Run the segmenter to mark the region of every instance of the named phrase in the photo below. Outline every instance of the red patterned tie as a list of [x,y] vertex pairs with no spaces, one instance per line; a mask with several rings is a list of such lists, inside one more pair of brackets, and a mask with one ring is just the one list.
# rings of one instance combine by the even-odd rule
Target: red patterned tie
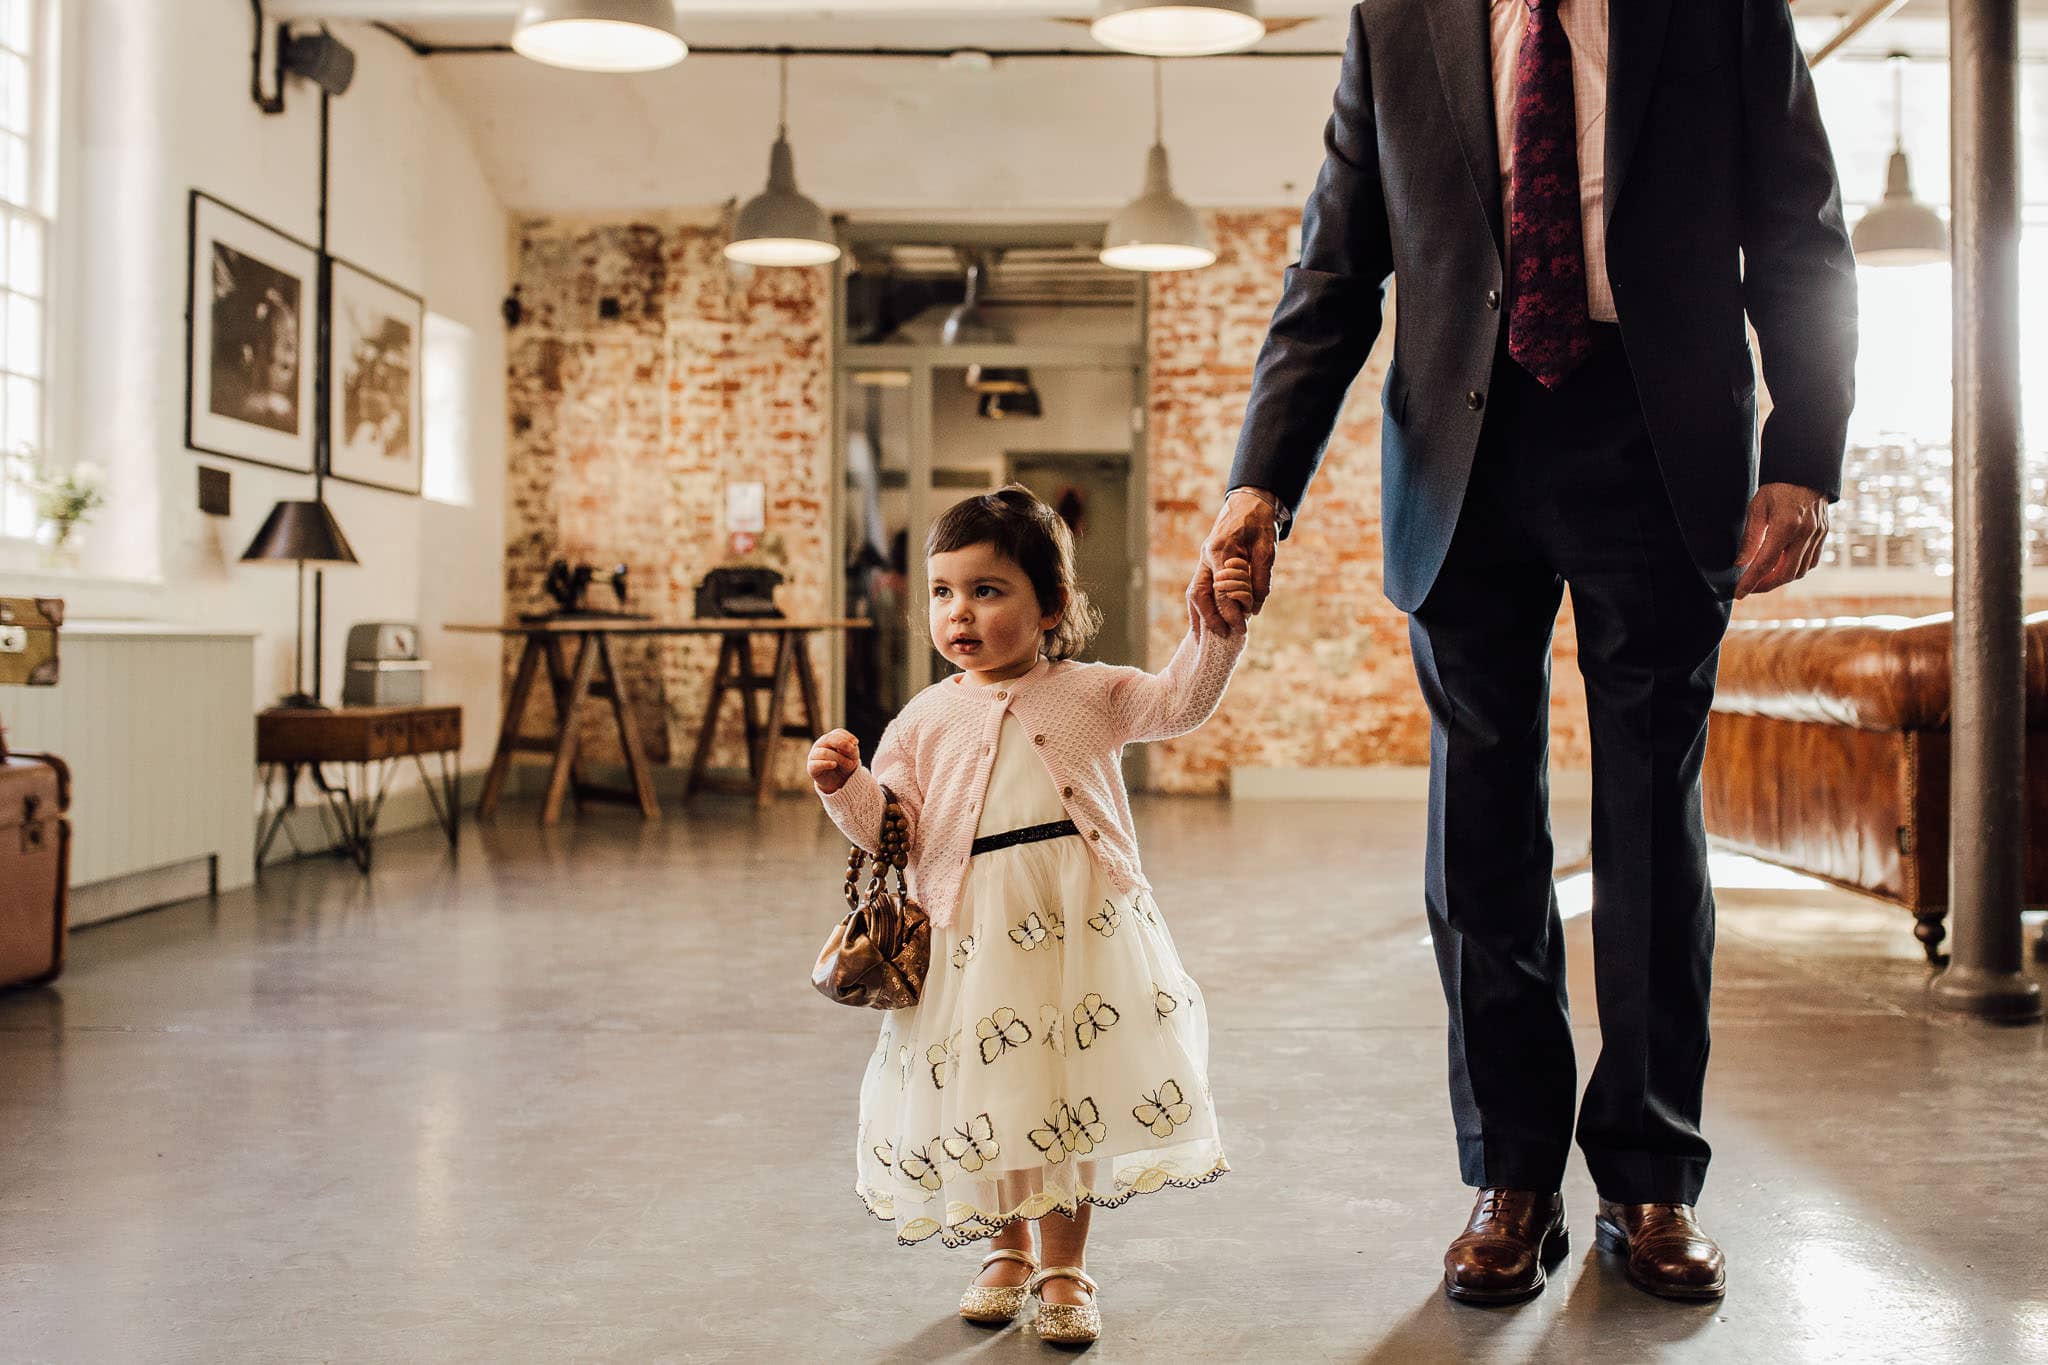
[[1508,353],[1545,387],[1555,389],[1590,352],[1592,341],[1587,304],[1571,53],[1557,13],[1558,0],[1526,0],[1529,11],[1516,65],[1508,249],[1512,273]]

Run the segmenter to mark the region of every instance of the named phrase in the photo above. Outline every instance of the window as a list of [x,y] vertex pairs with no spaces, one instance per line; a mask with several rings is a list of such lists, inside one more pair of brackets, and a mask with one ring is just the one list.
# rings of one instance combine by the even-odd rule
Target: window
[[[0,0],[0,451],[37,460],[44,455],[48,348],[48,245],[51,227],[54,63],[49,0]],[[19,465],[11,461],[0,469],[0,535],[28,536],[34,529],[33,504],[19,480]]]
[[474,333],[453,320],[430,312],[426,316],[422,353],[423,495],[431,500],[462,506],[472,504],[471,443]]
[[[1911,267],[1859,267],[1861,338],[1857,378],[1858,397],[1848,436],[1842,501],[1833,511],[1826,563],[1837,567],[1911,569],[1945,576],[1953,572],[1953,515],[1951,267],[1941,264]],[[2029,568],[2048,567],[2048,429],[2048,330],[2032,309],[2021,310],[2019,369],[2023,410],[2022,447],[2025,466],[2024,561]],[[2048,216],[2030,216],[2023,226],[2019,252],[2020,297],[2048,297]]]
[[[1831,532],[1822,562],[1832,568],[1901,570],[1942,577],[1953,573],[1952,280],[1948,264],[1858,268],[1860,324],[1856,406],[1849,426],[1842,501],[1831,510]],[[1878,197],[1893,144],[1893,72],[1884,61],[1844,53],[1813,73],[1842,182],[1846,218],[1852,226]],[[2035,309],[2021,309],[2019,366],[2025,475],[2025,563],[2031,568],[2048,567],[2048,327]],[[1945,62],[1913,61],[1903,71],[1902,133],[1917,197],[1949,214],[1948,73]],[[2048,164],[2041,135],[2048,110],[2048,73],[2038,61],[2021,63],[2022,189],[2026,196],[2019,253],[2020,297],[2031,300],[2048,294],[2048,207],[2042,199]]]

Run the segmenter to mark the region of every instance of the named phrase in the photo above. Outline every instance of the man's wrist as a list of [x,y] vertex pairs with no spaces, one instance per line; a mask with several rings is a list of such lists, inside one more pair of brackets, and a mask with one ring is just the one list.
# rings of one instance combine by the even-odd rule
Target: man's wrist
[[1274,512],[1276,524],[1284,527],[1291,518],[1291,511],[1272,491],[1249,485],[1237,485],[1226,491],[1226,504],[1232,495],[1239,493],[1249,494],[1268,505]]

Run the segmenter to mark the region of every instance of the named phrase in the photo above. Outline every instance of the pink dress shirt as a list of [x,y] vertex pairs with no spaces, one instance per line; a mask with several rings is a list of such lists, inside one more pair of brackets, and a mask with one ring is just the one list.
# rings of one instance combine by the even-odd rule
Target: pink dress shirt
[[[1559,0],[1558,15],[1571,50],[1583,234],[1589,315],[1595,320],[1614,322],[1617,316],[1606,267],[1603,214],[1608,32],[1608,0]],[[1495,119],[1504,223],[1507,219],[1511,181],[1515,68],[1527,17],[1527,0],[1491,0],[1490,20]]]
[[873,852],[880,831],[884,784],[896,794],[910,826],[909,887],[938,928],[951,925],[968,872],[973,843],[1005,713],[1014,713],[1044,762],[1068,815],[1108,879],[1122,893],[1151,888],[1142,870],[1120,759],[1124,745],[1178,736],[1198,728],[1218,706],[1247,640],[1246,628],[1229,635],[1211,631],[1197,618],[1166,667],[1156,675],[1134,667],[1042,659],[1024,676],[991,686],[964,685],[959,674],[921,690],[885,730],[870,766],[863,764],[835,794],[820,794],[826,811],[850,841]]

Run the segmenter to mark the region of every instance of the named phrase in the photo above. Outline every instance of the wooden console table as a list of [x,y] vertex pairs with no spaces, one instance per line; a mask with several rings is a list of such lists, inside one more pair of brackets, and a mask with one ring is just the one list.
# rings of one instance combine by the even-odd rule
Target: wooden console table
[[[637,804],[645,820],[660,818],[649,765],[624,682],[617,671],[610,639],[620,636],[720,636],[721,646],[688,777],[686,796],[699,790],[723,701],[728,692],[739,692],[746,731],[753,796],[764,807],[773,795],[774,742],[783,738],[815,738],[822,722],[822,709],[808,645],[812,631],[867,629],[871,623],[862,619],[709,618],[679,623],[602,617],[570,618],[508,625],[448,625],[450,631],[524,638],[493,760],[479,800],[478,815],[486,818],[495,813],[515,753],[538,752],[551,755],[551,775],[539,819],[544,826],[558,823],[566,796]],[[608,699],[632,783],[631,792],[584,783],[576,771],[580,732],[573,720],[590,697]],[[546,666],[554,705],[554,732],[529,738],[522,731],[524,715],[542,666]],[[776,637],[775,659],[768,674],[754,672],[752,643],[755,634]],[[801,724],[783,722],[791,682],[800,693],[804,715]],[[768,692],[767,718],[757,717],[753,693]],[[569,661],[567,643],[576,642],[574,662]]]
[[[265,854],[281,828],[292,838],[285,819],[296,809],[299,770],[309,772],[339,827],[332,846],[367,874],[372,862],[372,842],[393,770],[404,757],[413,758],[433,812],[453,848],[458,836],[459,798],[457,757],[462,743],[461,707],[416,705],[319,709],[271,708],[258,713],[256,755],[263,772],[263,812],[255,863],[260,875]],[[439,756],[439,788],[424,761],[429,754]],[[286,785],[281,803],[273,798],[274,780],[281,774]],[[329,778],[325,764],[340,765],[340,781]]]

